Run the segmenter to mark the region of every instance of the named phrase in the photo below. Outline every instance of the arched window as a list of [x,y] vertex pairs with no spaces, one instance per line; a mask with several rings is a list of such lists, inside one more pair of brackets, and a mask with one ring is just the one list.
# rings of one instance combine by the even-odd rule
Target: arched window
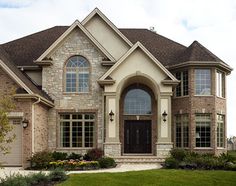
[[88,60],[81,56],[72,56],[68,61],[66,65],[65,70],[66,76],[65,74],[66,83],[65,81],[66,86],[65,88],[66,92],[89,92],[89,65]]
[[124,101],[124,114],[128,114],[143,115],[151,114],[152,110],[151,109],[151,96],[144,90],[139,88],[135,88],[130,90],[129,90],[125,96]]

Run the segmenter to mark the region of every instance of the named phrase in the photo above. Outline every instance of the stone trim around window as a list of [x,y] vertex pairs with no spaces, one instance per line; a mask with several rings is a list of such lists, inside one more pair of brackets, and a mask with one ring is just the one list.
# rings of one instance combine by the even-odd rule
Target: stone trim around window
[[91,76],[91,65],[88,60],[88,59],[83,56],[79,55],[74,55],[67,59],[67,60],[64,66],[63,79],[63,89],[65,94],[81,94],[88,93],[90,92]]
[[59,113],[59,122],[58,126],[59,130],[58,141],[58,148],[74,148],[78,149],[85,148],[93,148],[95,147],[96,135],[96,113],[87,112],[89,113],[74,112],[76,113]]

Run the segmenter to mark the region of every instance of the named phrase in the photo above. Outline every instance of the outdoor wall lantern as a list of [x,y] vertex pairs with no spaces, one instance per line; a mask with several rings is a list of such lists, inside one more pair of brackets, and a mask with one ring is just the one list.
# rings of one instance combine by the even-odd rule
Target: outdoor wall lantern
[[114,114],[112,110],[111,110],[109,114],[110,118],[111,123],[114,119],[113,118]]
[[168,114],[167,114],[165,110],[162,114],[163,118],[163,120],[165,123],[167,119],[166,119]]
[[26,119],[25,118],[22,122],[22,124],[23,128],[27,128],[29,123],[30,122]]

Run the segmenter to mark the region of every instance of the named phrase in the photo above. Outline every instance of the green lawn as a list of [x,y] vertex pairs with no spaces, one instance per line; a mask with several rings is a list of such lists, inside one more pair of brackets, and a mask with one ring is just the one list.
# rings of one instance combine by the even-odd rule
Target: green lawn
[[137,171],[132,172],[116,173],[104,173],[76,174],[70,175],[69,179],[65,182],[58,185],[63,186],[119,186],[132,185],[136,186],[147,185],[170,186],[214,186],[236,186],[236,172],[230,171],[203,171],[171,170],[161,169],[159,170]]
[[228,155],[229,154],[234,157],[236,158],[236,151],[228,151]]

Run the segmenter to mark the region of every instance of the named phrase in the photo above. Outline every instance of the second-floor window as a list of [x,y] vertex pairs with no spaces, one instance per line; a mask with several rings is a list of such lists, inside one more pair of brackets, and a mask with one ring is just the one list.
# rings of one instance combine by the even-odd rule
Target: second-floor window
[[188,91],[188,71],[184,71],[182,72],[177,72],[176,74],[176,78],[181,81],[177,87],[176,88],[176,97],[183,96],[185,96],[189,94]]
[[70,58],[66,64],[65,69],[65,91],[70,93],[74,92],[73,93],[79,92],[77,93],[88,92],[89,92],[89,64],[86,58],[85,58],[81,56],[74,56]]
[[195,69],[195,95],[211,95],[211,70],[209,69]]
[[216,77],[216,95],[219,97],[225,97],[225,77],[223,73],[218,71],[217,70]]

